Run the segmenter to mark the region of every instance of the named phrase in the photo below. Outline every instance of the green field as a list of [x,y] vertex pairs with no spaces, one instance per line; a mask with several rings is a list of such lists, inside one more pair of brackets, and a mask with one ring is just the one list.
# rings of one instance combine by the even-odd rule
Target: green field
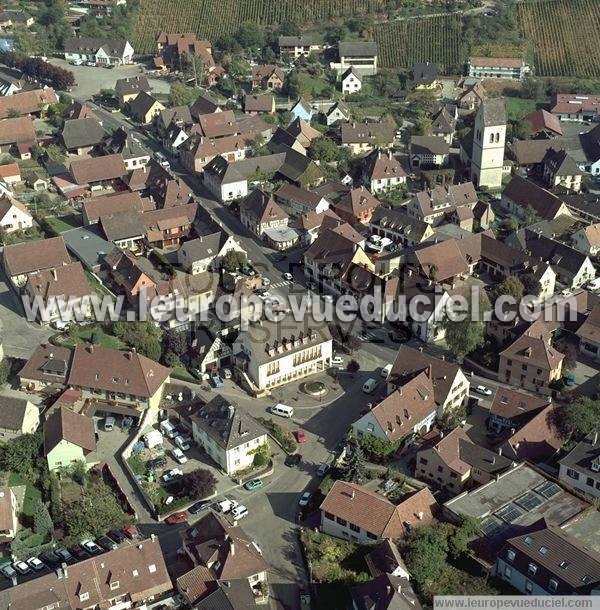
[[521,3],[519,7],[519,20],[525,39],[531,42],[534,51],[536,74],[540,76],[569,76],[583,78],[600,77],[600,0],[535,0]]
[[467,57],[467,53],[463,44],[462,29],[462,21],[460,15],[453,14],[428,17],[412,18],[393,22],[378,24],[375,28],[375,39],[378,44],[380,65],[385,68],[409,69],[417,62],[431,62],[436,64],[441,73],[454,74],[461,72]]

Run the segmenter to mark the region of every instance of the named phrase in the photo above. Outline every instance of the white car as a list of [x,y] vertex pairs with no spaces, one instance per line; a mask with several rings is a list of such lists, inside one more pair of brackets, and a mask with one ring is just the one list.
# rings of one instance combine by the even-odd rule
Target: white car
[[41,561],[36,557],[32,557],[27,560],[27,564],[36,571],[39,571],[44,569],[45,567],[44,563]]
[[331,361],[332,366],[342,366],[344,362],[343,358],[340,356],[334,356]]
[[243,505],[239,505],[232,509],[230,514],[233,519],[238,520],[248,515],[248,509]]
[[88,552],[93,555],[101,553],[102,551],[101,547],[99,546],[91,540],[85,540],[81,542],[81,546]]
[[178,448],[182,450],[183,451],[188,451],[190,448],[190,444],[185,440],[183,436],[179,435],[175,437],[174,441]]
[[180,464],[185,464],[188,460],[188,459],[184,454],[180,448],[174,448],[172,451],[172,455],[175,460],[176,461]]
[[16,577],[17,573],[16,572],[10,564],[6,564],[1,568],[0,569],[0,573],[7,578],[12,580],[13,577]]
[[492,395],[492,391],[490,389],[483,385],[479,385],[474,388],[474,391],[478,393],[486,396],[490,396]]
[[13,565],[14,569],[21,574],[27,574],[32,571],[30,567],[26,562],[21,561],[17,562]]
[[285,273],[283,273],[283,278],[288,281],[293,281],[293,276],[291,273],[287,272]]
[[298,504],[300,507],[304,507],[308,505],[311,496],[310,492],[304,492],[300,498]]
[[183,475],[183,471],[182,470],[178,468],[174,468],[164,473],[160,478],[164,481],[163,482],[167,483],[173,480],[178,477]]

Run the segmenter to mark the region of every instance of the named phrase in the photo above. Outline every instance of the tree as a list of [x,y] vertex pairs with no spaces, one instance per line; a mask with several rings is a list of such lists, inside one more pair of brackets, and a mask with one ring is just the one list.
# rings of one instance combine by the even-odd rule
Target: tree
[[21,112],[16,108],[9,108],[7,114],[8,118],[17,118],[21,116]]
[[447,315],[444,316],[440,324],[445,333],[445,340],[448,347],[460,364],[463,362],[465,356],[484,344],[484,329],[483,316],[486,308],[482,299],[479,299],[479,315],[478,319],[471,319],[475,317],[472,300],[470,294],[467,298],[467,309],[461,320],[453,320]]
[[503,280],[498,287],[497,292],[499,296],[505,295],[510,296],[518,302],[522,299],[525,289],[523,284],[518,277],[511,275]]
[[351,445],[344,469],[343,474],[343,480],[348,482],[361,483],[365,477],[366,471],[363,452],[361,446],[356,442]]
[[355,375],[360,369],[360,365],[357,360],[353,359],[348,362],[348,363],[346,368],[347,372],[353,374],[351,375]]
[[242,48],[249,49],[254,49],[262,47],[264,44],[264,34],[262,29],[256,23],[250,22],[244,22],[239,28],[236,35],[237,41]]
[[211,471],[199,468],[185,475],[184,480],[184,484],[188,491],[191,498],[194,499],[203,499],[213,494],[217,483],[216,479]]
[[247,258],[245,253],[237,250],[229,250],[225,255],[222,260],[222,267],[227,271],[232,272],[237,270],[243,267],[247,264]]
[[377,462],[385,462],[391,458],[396,452],[400,444],[400,441],[393,442],[381,439],[371,434],[367,434],[360,438],[360,444],[361,448],[370,460]]
[[34,55],[37,51],[37,44],[35,35],[27,28],[21,25],[18,25],[13,28],[13,32],[12,34],[14,42],[14,48],[21,53],[27,56]]
[[445,565],[449,547],[447,536],[447,529],[442,525],[435,526],[425,526],[413,530],[409,536],[408,543],[409,551],[405,555],[406,563],[412,577],[420,590],[428,589],[439,577]]
[[333,140],[325,136],[321,136],[312,141],[309,151],[309,155],[312,159],[328,163],[336,161],[339,156],[339,148]]
[[171,84],[169,96],[169,101],[172,106],[184,106],[192,104],[195,100],[197,96],[197,90],[182,83],[178,82],[175,82]]
[[186,333],[172,329],[164,333],[163,342],[165,350],[173,353],[179,356],[183,355],[188,350],[188,341]]
[[286,75],[284,83],[283,92],[291,98],[297,98],[301,97],[303,92],[301,79],[296,71],[291,71]]
[[279,27],[279,36],[299,36],[301,33],[301,29],[299,25],[294,21],[289,20],[281,23]]
[[460,525],[454,529],[448,539],[449,545],[449,553],[452,558],[456,560],[466,553],[468,553],[468,545],[470,541],[476,537],[480,536],[482,532],[480,520],[472,517],[463,517]]
[[437,418],[437,424],[440,429],[446,431],[451,431],[462,423],[466,419],[467,415],[465,406],[462,403],[460,406],[445,410],[441,416]]
[[521,280],[523,284],[524,288],[526,294],[537,296],[541,290],[541,286],[540,282],[530,271],[521,275]]
[[432,123],[431,118],[425,115],[421,115],[416,119],[415,124],[415,134],[420,135],[427,136],[431,134],[432,127]]
[[527,227],[540,221],[540,218],[532,206],[528,205],[525,209],[523,216],[523,227]]
[[8,441],[0,447],[0,467],[2,470],[9,471],[24,475],[32,475],[35,470],[37,458],[41,455],[43,440],[42,432],[40,428],[39,430],[32,434],[26,434]]
[[269,462],[270,454],[270,447],[267,439],[265,442],[255,449],[252,452],[254,456],[253,461],[253,467],[258,468],[265,466]]
[[66,157],[65,153],[61,147],[56,144],[51,144],[46,147],[46,152],[49,158],[54,161],[58,163],[62,163]]
[[147,337],[140,341],[137,349],[139,353],[154,361],[159,361],[162,353],[161,343],[156,339],[151,337]]
[[54,525],[47,507],[40,498],[36,502],[33,515],[33,528],[35,533],[42,536],[45,541],[50,537],[54,529]]
[[559,341],[555,346],[558,351],[564,355],[563,364],[563,371],[569,371],[574,369],[576,365],[578,352],[576,348],[571,341]]
[[600,401],[592,399],[588,397],[583,396],[572,402],[566,405],[563,410],[564,418],[564,422],[568,431],[576,433],[580,435],[585,435],[596,432],[600,430]]

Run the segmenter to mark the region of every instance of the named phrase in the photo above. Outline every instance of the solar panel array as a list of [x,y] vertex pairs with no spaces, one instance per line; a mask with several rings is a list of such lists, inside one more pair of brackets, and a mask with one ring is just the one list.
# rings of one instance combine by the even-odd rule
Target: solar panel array
[[544,497],[548,499],[560,493],[561,489],[556,483],[550,481],[546,481],[534,488],[534,492],[535,491]]
[[489,538],[493,538],[500,532],[504,529],[504,524],[500,521],[492,516],[490,516],[483,520],[481,524],[482,530],[485,536]]
[[532,510],[543,503],[543,499],[536,494],[532,491],[529,491],[515,500],[515,503],[526,511],[528,512]]
[[495,516],[499,518],[508,523],[512,523],[521,517],[526,513],[514,503],[509,503],[494,513]]

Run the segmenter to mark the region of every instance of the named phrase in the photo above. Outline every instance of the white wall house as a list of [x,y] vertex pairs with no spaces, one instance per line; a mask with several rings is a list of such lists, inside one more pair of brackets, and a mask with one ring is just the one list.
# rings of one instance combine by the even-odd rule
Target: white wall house
[[359,92],[362,88],[362,78],[358,72],[351,67],[346,70],[346,72],[341,76],[342,93],[347,95]]
[[596,256],[600,251],[600,223],[596,223],[582,228],[575,232],[571,237],[575,249],[588,255],[589,256]]
[[221,201],[232,201],[235,199],[245,198],[248,194],[248,181],[244,178],[234,179],[230,180],[226,178],[224,179],[218,174],[206,171],[203,172],[203,181],[206,187]]
[[65,40],[65,59],[69,62],[92,62],[102,65],[124,65],[133,63],[134,47],[126,40],[107,39],[83,37],[74,37]]
[[32,216],[27,209],[24,204],[15,199],[5,196],[0,199],[0,228],[5,233],[12,233],[21,230],[25,230],[33,226],[33,220]]

